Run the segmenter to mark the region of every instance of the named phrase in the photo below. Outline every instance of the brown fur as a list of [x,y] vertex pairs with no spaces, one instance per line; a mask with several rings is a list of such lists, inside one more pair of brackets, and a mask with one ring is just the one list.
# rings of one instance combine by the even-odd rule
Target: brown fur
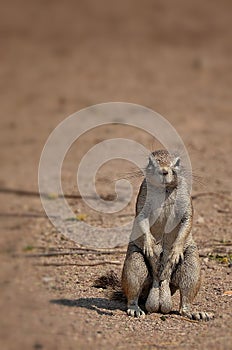
[[[131,242],[129,243],[122,274],[122,286],[127,299],[128,315],[138,317],[146,315],[138,304],[139,298],[143,292],[147,295],[145,307],[147,312],[158,312],[167,313],[171,311],[172,305],[171,295],[180,289],[180,314],[192,319],[207,320],[211,317],[207,312],[190,312],[191,304],[200,287],[200,261],[197,247],[191,233],[193,212],[190,193],[188,191],[185,179],[181,172],[180,160],[164,150],[152,152],[146,171],[146,176],[140,188],[136,205],[136,215],[131,237]],[[173,209],[176,217],[180,216],[175,225],[170,226],[170,232],[166,232],[166,226],[171,215]],[[162,203],[156,199],[157,193],[165,196]],[[157,209],[161,210],[153,222],[151,218]]]

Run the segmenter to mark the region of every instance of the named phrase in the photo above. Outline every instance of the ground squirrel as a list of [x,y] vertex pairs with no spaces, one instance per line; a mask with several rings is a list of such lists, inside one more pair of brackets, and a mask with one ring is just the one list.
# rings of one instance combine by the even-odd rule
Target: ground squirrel
[[165,150],[158,150],[150,154],[148,164],[145,170],[145,178],[142,183],[137,199],[136,208],[136,215],[133,226],[132,233],[125,260],[122,275],[122,286],[127,299],[127,313],[131,316],[140,317],[145,315],[144,311],[138,306],[138,300],[142,293],[146,295],[146,302],[145,307],[148,312],[158,312],[167,313],[171,311],[172,305],[171,295],[180,289],[180,314],[191,319],[202,320],[208,320],[212,315],[205,312],[191,312],[190,307],[192,302],[200,287],[201,274],[199,254],[191,233],[193,213],[191,198],[184,173],[182,169],[180,158],[170,154]]

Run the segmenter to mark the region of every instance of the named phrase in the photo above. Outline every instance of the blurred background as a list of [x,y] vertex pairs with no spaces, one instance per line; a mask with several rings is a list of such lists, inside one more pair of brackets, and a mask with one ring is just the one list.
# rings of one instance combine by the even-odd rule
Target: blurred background
[[24,185],[24,169],[29,158],[32,166],[26,171],[35,189],[37,180],[37,172],[36,168],[43,145],[52,129],[67,116],[84,107],[101,102],[118,101],[137,103],[152,108],[168,119],[178,131],[186,143],[191,143],[194,149],[201,150],[200,139],[212,136],[214,146],[218,148],[214,153],[222,152],[221,143],[226,141],[222,134],[230,132],[228,125],[231,115],[232,60],[231,35],[231,2],[226,0],[218,1],[162,1],[146,0],[142,3],[136,0],[116,1],[58,1],[46,0],[31,1],[23,0],[18,1],[10,0],[1,3],[0,24],[1,36],[0,76],[1,100],[1,157],[3,166],[1,170],[1,181],[14,186],[15,177],[8,176],[17,169],[17,184]]

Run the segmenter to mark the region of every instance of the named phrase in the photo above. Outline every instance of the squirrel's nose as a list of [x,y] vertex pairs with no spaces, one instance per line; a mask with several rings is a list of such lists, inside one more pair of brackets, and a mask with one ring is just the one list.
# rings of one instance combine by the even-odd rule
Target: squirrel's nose
[[161,173],[163,174],[161,175],[165,175],[164,176],[168,174],[168,171],[165,169],[163,169]]

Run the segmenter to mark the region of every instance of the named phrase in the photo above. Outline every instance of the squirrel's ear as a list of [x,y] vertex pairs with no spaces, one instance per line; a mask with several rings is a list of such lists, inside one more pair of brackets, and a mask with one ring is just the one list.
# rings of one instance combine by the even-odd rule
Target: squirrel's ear
[[149,161],[148,165],[155,167],[154,166],[156,167],[157,166],[157,162],[155,158],[151,153],[149,156]]
[[173,166],[175,167],[179,167],[180,165],[180,157],[176,157],[173,162]]
[[149,165],[153,165],[153,163],[154,159],[153,159],[152,155],[149,155],[148,161],[149,159]]

